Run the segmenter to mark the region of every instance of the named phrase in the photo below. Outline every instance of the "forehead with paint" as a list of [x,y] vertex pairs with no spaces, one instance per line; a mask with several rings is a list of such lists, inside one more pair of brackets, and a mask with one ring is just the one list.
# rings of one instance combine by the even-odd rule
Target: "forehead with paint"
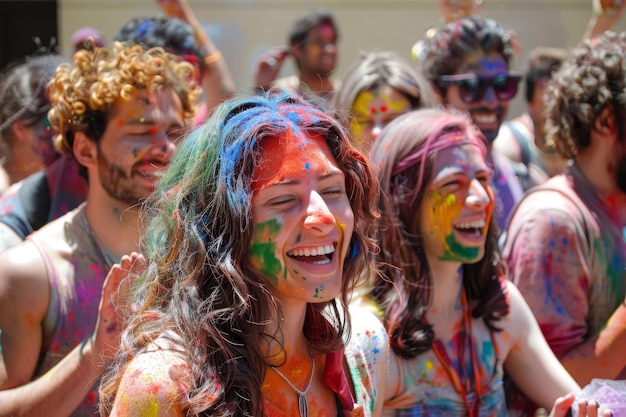
[[265,137],[260,141],[258,162],[254,172],[253,193],[274,184],[292,180],[307,173],[314,162],[326,166],[329,171],[339,171],[331,155],[327,155],[328,146],[324,137],[317,134],[311,134],[300,129],[290,129],[280,134]]

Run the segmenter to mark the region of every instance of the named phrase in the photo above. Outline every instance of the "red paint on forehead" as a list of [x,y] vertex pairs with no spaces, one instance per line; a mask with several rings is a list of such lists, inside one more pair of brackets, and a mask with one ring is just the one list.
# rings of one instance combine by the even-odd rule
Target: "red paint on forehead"
[[333,27],[329,22],[322,22],[317,28],[318,34],[323,37],[333,39],[336,37],[335,29]]
[[328,166],[332,161],[330,151],[324,137],[318,135],[298,134],[290,130],[281,135],[264,138],[261,144],[261,156],[259,164],[254,172],[253,189],[261,189],[278,182],[300,178],[314,166]]

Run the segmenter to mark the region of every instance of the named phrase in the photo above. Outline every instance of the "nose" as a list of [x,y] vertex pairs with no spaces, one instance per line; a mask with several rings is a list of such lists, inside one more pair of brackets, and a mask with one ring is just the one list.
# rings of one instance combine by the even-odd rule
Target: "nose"
[[486,89],[484,94],[483,101],[485,104],[498,105],[500,100],[499,100],[493,87],[493,86],[489,85]]
[[336,43],[332,42],[328,42],[324,44],[323,49],[326,53],[333,54],[336,52],[337,48]]
[[306,228],[315,229],[319,230],[320,232],[327,233],[335,227],[336,221],[335,217],[331,212],[324,199],[314,190],[311,194],[304,223]]
[[153,142],[152,150],[152,154],[164,159],[169,160],[173,154],[176,149],[176,143],[177,137],[170,137],[165,129],[160,129],[155,132]]
[[491,200],[490,195],[485,185],[476,179],[474,179],[470,184],[469,190],[468,194],[466,198],[466,205],[471,208],[482,209],[488,205]]

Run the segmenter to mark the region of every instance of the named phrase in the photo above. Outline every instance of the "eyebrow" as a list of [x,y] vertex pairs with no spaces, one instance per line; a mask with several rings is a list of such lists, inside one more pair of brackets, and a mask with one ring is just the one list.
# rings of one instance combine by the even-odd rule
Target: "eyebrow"
[[[343,171],[334,169],[331,169],[326,171],[316,178],[319,181],[323,181],[330,178],[343,175]],[[269,188],[277,186],[291,185],[295,185],[301,183],[301,180],[297,179],[284,179],[286,180],[279,181],[270,185],[265,188]]]

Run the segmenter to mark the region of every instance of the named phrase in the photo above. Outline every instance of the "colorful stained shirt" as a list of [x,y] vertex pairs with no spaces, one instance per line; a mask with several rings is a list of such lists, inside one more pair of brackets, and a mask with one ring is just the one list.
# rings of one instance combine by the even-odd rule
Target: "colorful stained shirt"
[[624,233],[626,225],[619,221],[617,204],[609,199],[602,199],[577,167],[573,165],[562,174],[554,177],[530,192],[520,204],[513,216],[508,231],[503,254],[509,266],[511,280],[515,283],[533,311],[543,333],[558,358],[598,334],[614,311],[624,300],[626,292],[626,245]]
[[523,194],[522,187],[517,177],[510,161],[504,156],[493,150],[491,154],[493,158],[494,170],[494,174],[492,178],[491,183],[496,198],[496,202],[494,212],[500,232],[505,230],[509,217],[514,208],[522,198]]
[[75,208],[85,200],[87,192],[87,182],[78,174],[78,167],[75,161],[67,156],[63,155],[45,169],[32,175],[8,188],[0,197],[0,221],[15,231],[22,239],[45,224],[60,217]]
[[350,306],[350,311],[352,327],[352,334],[344,353],[345,358],[353,383],[356,396],[355,401],[358,407],[363,407],[363,416],[378,416],[382,408],[388,375],[390,349],[387,333],[382,323],[369,307],[355,306]]
[[[90,234],[84,213],[85,203],[81,206],[47,225],[27,237],[38,249],[46,266],[50,287],[50,300],[43,326],[42,348],[34,377],[41,376],[60,361],[73,349],[91,335],[95,327],[98,314],[98,309],[103,284],[110,267],[95,240]],[[98,411],[97,382],[89,393],[71,416],[92,416]]]
[[[468,416],[467,407],[460,393],[455,389],[453,381],[432,348],[414,358],[410,359],[396,358],[399,370],[399,382],[398,391],[385,401],[382,415],[387,417]],[[467,391],[467,400],[471,405],[479,390],[478,415],[482,417],[498,416],[503,417],[508,416],[502,380],[503,376],[502,360],[498,358],[498,345],[503,346],[502,334],[490,331],[481,319],[472,319],[472,342],[477,361],[472,361],[469,351],[469,340],[461,344],[454,342],[444,346],[452,364],[459,374],[463,373],[468,376],[463,380],[469,385]],[[478,391],[475,386],[474,379],[480,381]],[[457,354],[459,345],[465,345],[464,349]],[[477,371],[477,378],[473,375]],[[479,368],[475,369],[473,363]]]

